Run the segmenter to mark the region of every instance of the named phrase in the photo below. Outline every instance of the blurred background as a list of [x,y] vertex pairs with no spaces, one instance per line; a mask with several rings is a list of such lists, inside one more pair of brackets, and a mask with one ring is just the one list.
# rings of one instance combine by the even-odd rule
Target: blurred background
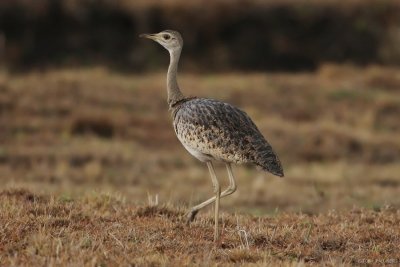
[[[181,31],[185,44],[180,66],[180,85],[185,94],[219,99],[233,104],[248,112],[283,161],[286,179],[279,179],[249,166],[234,167],[240,190],[222,203],[224,211],[260,214],[293,211],[314,213],[331,209],[347,209],[360,206],[378,209],[385,205],[400,206],[400,28],[400,3],[396,0],[323,0],[272,0],[212,1],[206,5],[201,1],[167,0],[163,1],[93,0],[1,0],[0,5],[0,179],[5,187],[25,187],[38,192],[51,192],[66,200],[92,190],[117,192],[129,201],[136,203],[147,203],[157,197],[160,203],[172,203],[186,206],[194,204],[212,195],[212,186],[206,167],[188,154],[175,137],[166,101],[165,78],[169,57],[165,50],[151,41],[139,39],[138,34],[171,29]],[[223,165],[217,165],[220,181],[226,186],[227,176]]]

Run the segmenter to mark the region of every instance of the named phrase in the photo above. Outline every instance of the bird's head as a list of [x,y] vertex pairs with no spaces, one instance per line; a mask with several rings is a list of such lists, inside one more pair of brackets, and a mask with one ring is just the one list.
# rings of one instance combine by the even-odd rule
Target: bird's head
[[166,30],[159,33],[151,34],[140,34],[140,37],[145,38],[151,39],[159,43],[160,44],[170,52],[174,52],[180,50],[182,50],[181,49],[183,45],[183,40],[179,32],[170,30]]

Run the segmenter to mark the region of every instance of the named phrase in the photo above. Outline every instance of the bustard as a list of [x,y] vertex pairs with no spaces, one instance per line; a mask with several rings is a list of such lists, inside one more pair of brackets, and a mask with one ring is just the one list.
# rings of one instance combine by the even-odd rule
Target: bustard
[[[187,223],[193,221],[199,210],[215,201],[215,212],[214,241],[219,242],[219,232],[218,223],[220,198],[231,195],[237,188],[230,163],[253,163],[262,169],[280,177],[284,176],[280,161],[270,145],[247,114],[239,109],[227,103],[211,99],[192,97],[185,97],[180,90],[177,80],[177,68],[183,44],[183,39],[177,31],[166,30],[155,34],[141,34],[140,37],[151,39],[157,42],[169,51],[170,57],[170,62],[167,75],[167,85],[168,103],[173,119],[174,130],[179,140],[188,152],[201,161],[207,164],[214,188],[215,196],[191,208],[187,214]],[[211,161],[221,161],[225,163],[229,179],[229,187],[222,192]]]

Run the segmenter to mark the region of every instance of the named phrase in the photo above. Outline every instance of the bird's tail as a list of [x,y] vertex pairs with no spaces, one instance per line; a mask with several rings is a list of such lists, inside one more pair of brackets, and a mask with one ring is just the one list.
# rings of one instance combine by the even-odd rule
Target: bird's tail
[[284,173],[282,165],[278,157],[270,145],[258,149],[258,155],[256,159],[256,165],[260,167],[263,171],[269,172],[277,176],[282,177],[284,176]]

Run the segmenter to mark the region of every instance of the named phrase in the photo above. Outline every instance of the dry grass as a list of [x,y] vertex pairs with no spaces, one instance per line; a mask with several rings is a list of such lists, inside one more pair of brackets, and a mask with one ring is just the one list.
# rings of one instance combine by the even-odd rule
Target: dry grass
[[[165,99],[164,74],[134,75],[122,75],[102,69],[82,69],[13,75],[3,72],[0,76],[0,143],[0,174],[4,183],[12,185],[22,185],[36,192],[41,190],[74,196],[86,192],[88,188],[120,190],[127,198],[140,202],[157,193],[161,202],[184,203],[201,201],[212,192],[206,168],[190,156],[181,146],[174,135]],[[348,67],[325,66],[315,73],[293,74],[234,74],[198,76],[187,74],[180,78],[186,94],[217,98],[235,104],[248,112],[279,154],[284,164],[286,179],[275,179],[246,166],[235,169],[239,184],[239,191],[224,202],[228,209],[257,213],[273,212],[277,209],[291,211],[317,212],[333,208],[372,207],[387,204],[398,205],[400,142],[399,138],[400,70],[374,67],[359,69]],[[226,183],[224,166],[217,166],[222,182]]]
[[[239,189],[234,195],[222,201],[224,232],[224,246],[219,249],[212,249],[212,216],[204,211],[192,227],[183,226],[181,219],[184,209],[210,196],[212,188],[205,166],[193,159],[181,146],[174,135],[165,101],[164,74],[127,75],[100,69],[62,70],[21,74],[0,73],[0,176],[4,190],[1,194],[0,265],[27,265],[60,264],[115,265],[133,263],[140,265],[157,265],[253,263],[257,265],[282,263],[313,262],[335,265],[339,263],[361,263],[365,260],[398,260],[399,234],[398,230],[400,141],[399,137],[400,69],[373,67],[362,69],[345,66],[325,66],[317,72],[294,74],[243,74],[239,73],[198,76],[184,73],[180,80],[185,93],[228,101],[247,111],[280,155],[285,169],[286,179],[278,179],[245,166],[235,168]],[[223,184],[227,183],[223,166],[218,165],[217,171]],[[160,204],[156,207],[150,207],[145,203],[154,202],[157,197]]]
[[400,214],[398,210],[387,208],[378,211],[355,209],[345,212],[333,211],[318,215],[309,215],[298,213],[284,213],[274,216],[252,217],[248,216],[224,214],[222,218],[223,230],[221,247],[215,248],[212,241],[213,223],[208,216],[200,216],[198,220],[189,227],[184,224],[182,210],[167,206],[138,206],[127,203],[118,195],[91,193],[76,199],[65,199],[57,196],[37,195],[25,190],[15,189],[0,192],[0,247],[1,251],[0,264],[4,266],[17,265],[35,266],[52,265],[108,266],[176,266],[242,265],[252,263],[257,266],[272,264],[298,265],[297,263],[315,263],[335,266],[339,264],[384,263],[399,263],[400,232],[398,225],[400,221]]

